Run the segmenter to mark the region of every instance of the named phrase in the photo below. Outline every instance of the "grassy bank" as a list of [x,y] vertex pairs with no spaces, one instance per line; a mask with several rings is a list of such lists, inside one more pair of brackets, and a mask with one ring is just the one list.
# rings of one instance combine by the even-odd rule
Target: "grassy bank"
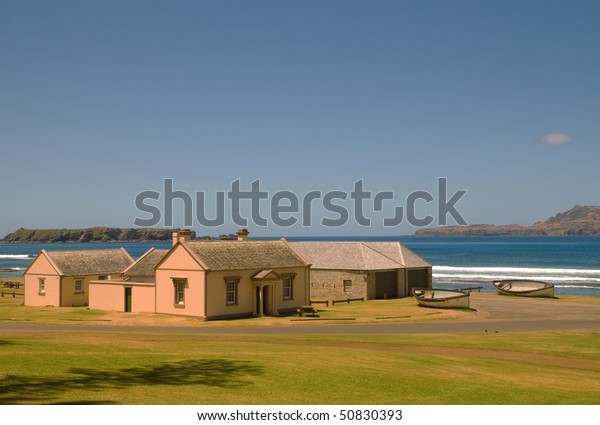
[[[301,322],[297,316],[259,318],[214,322],[172,316],[95,311],[81,308],[27,307],[22,305],[22,298],[1,298],[0,303],[0,322],[18,321],[45,324],[74,324],[101,325],[102,332],[26,332],[22,329],[0,333],[0,403],[198,404],[597,404],[600,391],[600,334],[592,332],[494,333],[427,335],[287,335],[269,336],[247,335],[204,335],[169,332],[113,332],[109,325],[196,326],[269,326],[326,323],[330,320],[366,323],[443,320],[471,320],[486,312],[438,310],[418,307],[413,299],[361,302],[323,307],[319,318]],[[570,317],[585,306],[598,305],[598,300],[570,298],[554,300],[524,300],[515,306],[547,305],[551,311]],[[507,301],[501,296],[478,294],[483,299]]]
[[0,366],[0,403],[191,404],[597,404],[600,389],[600,335],[595,333],[501,334],[404,336],[211,336],[163,333],[103,333],[91,335],[81,333],[0,335],[3,360]]

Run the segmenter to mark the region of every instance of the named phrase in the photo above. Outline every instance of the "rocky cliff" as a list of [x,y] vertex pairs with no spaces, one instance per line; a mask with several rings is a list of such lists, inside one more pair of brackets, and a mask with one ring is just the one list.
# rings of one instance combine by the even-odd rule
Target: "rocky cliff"
[[[94,227],[83,229],[26,229],[22,228],[5,236],[2,242],[25,243],[42,243],[65,242],[93,242],[132,241],[170,241],[173,229],[133,228]],[[192,232],[192,238],[195,238],[195,232]]]
[[427,229],[419,229],[414,234],[418,236],[558,236],[581,235],[600,235],[600,206],[581,206],[577,205],[570,210],[558,214],[544,221],[540,221],[530,226],[514,225],[501,225],[483,224],[463,226],[450,226]]

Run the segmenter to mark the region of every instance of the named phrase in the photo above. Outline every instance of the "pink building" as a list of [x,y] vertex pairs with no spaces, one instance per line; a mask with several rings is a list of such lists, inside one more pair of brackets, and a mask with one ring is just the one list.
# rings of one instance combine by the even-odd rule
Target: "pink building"
[[47,251],[43,249],[30,265],[24,272],[25,299],[24,303],[28,306],[81,306],[88,305],[90,300],[89,283],[93,280],[105,280],[117,277],[128,267],[133,263],[133,258],[121,247],[120,249]]
[[90,309],[130,312],[155,312],[155,268],[158,263],[166,254],[169,250],[159,250],[152,248],[135,262],[125,269],[119,279],[90,281]]
[[309,264],[286,240],[258,241],[248,240],[247,229],[239,229],[237,241],[190,241],[190,231],[182,231],[174,233],[172,248],[168,251],[151,249],[123,272],[122,279],[92,281],[90,285],[90,308],[106,310],[161,313],[194,317],[207,320],[254,316],[273,315],[296,310],[300,305],[310,304],[309,289]]
[[309,287],[309,264],[286,240],[256,241],[247,239],[247,229],[239,229],[237,241],[222,241],[202,242],[190,241],[185,237],[180,238],[156,267],[156,312],[197,317],[207,320],[250,316],[277,315],[283,312],[295,311],[300,305],[310,304]]

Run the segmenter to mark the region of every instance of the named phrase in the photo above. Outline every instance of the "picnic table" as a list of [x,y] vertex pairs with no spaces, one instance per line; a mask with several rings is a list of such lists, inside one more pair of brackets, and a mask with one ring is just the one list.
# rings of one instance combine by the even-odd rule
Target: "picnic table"
[[309,315],[313,317],[315,316],[318,311],[311,305],[304,305],[297,308],[297,311],[300,317],[303,317],[303,314]]

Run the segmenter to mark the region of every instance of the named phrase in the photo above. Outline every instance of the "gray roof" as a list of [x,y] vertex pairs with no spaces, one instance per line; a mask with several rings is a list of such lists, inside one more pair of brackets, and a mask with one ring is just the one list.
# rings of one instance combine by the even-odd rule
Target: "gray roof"
[[161,250],[152,248],[139,258],[136,262],[132,264],[125,270],[124,275],[130,277],[154,277],[155,273],[154,267],[162,260],[169,250]]
[[404,268],[413,268],[432,267],[430,264],[399,242],[293,242],[292,244],[300,253],[304,257],[311,262],[314,269],[349,270],[380,270]]
[[59,269],[60,273],[65,276],[107,275],[120,273],[132,264],[133,260],[122,247],[121,249],[76,250],[55,251],[53,250],[44,250],[45,253]]
[[236,270],[259,269],[270,269],[294,267],[303,267],[307,265],[299,255],[284,240],[262,241],[254,241],[222,241],[200,242],[186,242],[187,246],[195,253],[210,270]]

